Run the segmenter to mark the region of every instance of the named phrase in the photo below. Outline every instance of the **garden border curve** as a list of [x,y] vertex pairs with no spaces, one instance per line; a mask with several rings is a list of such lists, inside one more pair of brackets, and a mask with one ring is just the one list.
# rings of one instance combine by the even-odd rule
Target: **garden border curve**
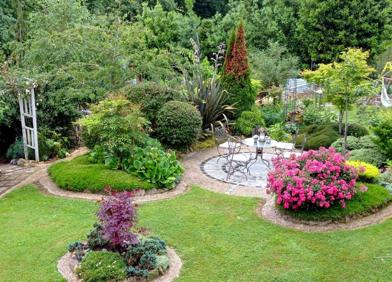
[[262,218],[274,224],[287,228],[289,228],[305,232],[327,232],[343,230],[353,230],[367,227],[384,222],[386,220],[392,217],[392,203],[386,207],[379,210],[373,214],[363,217],[350,219],[346,222],[336,222],[326,221],[322,222],[308,221],[303,221],[296,219],[290,218],[281,214],[275,207],[275,203],[274,199],[271,195],[266,201],[257,208],[257,215]]
[[[180,258],[174,250],[170,248],[167,248],[169,260],[169,269],[163,275],[156,278],[151,281],[154,282],[171,282],[180,276],[182,266],[182,262]],[[81,281],[77,276],[74,271],[78,263],[76,259],[72,257],[72,253],[68,252],[58,260],[57,268],[59,272],[66,281],[71,282],[79,282]]]

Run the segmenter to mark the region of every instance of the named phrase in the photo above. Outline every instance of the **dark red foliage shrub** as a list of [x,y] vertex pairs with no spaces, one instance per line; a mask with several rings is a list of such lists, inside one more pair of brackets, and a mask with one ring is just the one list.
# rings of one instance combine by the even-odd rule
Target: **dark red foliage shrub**
[[138,242],[137,236],[129,230],[134,226],[136,219],[136,209],[131,199],[131,193],[127,192],[121,192],[119,193],[113,193],[102,201],[101,206],[97,214],[103,228],[103,236],[111,243],[114,248],[123,247],[132,244],[137,244]]
[[233,75],[237,79],[242,77],[248,75],[249,71],[248,58],[245,37],[245,32],[244,28],[243,23],[240,23],[236,32],[233,36],[235,36],[231,40],[228,51],[226,55],[225,63],[224,68],[224,75]]

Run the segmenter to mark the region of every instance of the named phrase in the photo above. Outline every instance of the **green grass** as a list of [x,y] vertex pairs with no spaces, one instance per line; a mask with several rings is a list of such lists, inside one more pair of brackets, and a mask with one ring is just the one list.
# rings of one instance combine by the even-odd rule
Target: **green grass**
[[151,184],[145,181],[140,180],[137,176],[129,174],[123,171],[107,169],[103,164],[93,164],[88,161],[88,156],[84,155],[76,158],[70,161],[62,161],[51,166],[48,171],[54,182],[61,188],[73,191],[83,191],[87,190],[97,194],[104,191],[105,187],[110,186],[113,190],[118,191],[141,189],[147,190],[155,187]]
[[86,238],[86,233],[94,222],[96,207],[96,203],[77,200],[67,200],[41,194],[34,186],[27,186],[9,194],[0,201],[0,281],[59,281],[61,277],[57,272],[57,261],[65,252],[68,244],[78,238]]
[[[258,217],[255,212],[259,199],[235,197],[209,192],[196,187],[190,191],[174,199],[140,205],[139,214],[140,226],[144,226],[168,242],[182,258],[184,264],[179,281],[389,281],[392,276],[392,220],[360,230],[323,233],[305,233],[277,226]],[[44,195],[33,187],[29,186],[11,193],[0,201],[0,281],[57,281],[61,278],[56,269],[57,260],[66,250],[66,245],[70,242],[84,238],[94,221],[95,203],[58,198]]]
[[281,212],[297,219],[309,221],[326,221],[330,220],[337,221],[343,221],[347,218],[350,218],[364,216],[374,213],[374,211],[382,208],[389,204],[392,200],[392,196],[388,190],[381,186],[376,184],[366,184],[369,190],[365,193],[358,192],[352,200],[346,202],[346,208],[341,208],[340,204],[334,206],[328,209],[320,209],[312,211],[306,211],[302,210],[298,211],[286,210],[281,207],[279,208]]

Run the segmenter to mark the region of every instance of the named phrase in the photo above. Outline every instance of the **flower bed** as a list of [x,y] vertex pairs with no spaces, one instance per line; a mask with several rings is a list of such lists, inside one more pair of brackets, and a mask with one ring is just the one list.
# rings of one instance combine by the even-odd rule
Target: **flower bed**
[[276,204],[283,206],[284,209],[299,210],[308,210],[324,208],[329,208],[339,203],[343,209],[346,205],[346,201],[352,199],[356,192],[355,186],[358,175],[356,169],[346,164],[344,157],[340,154],[336,152],[334,148],[320,148],[318,151],[310,150],[299,156],[292,155],[289,160],[281,157],[273,159],[274,169],[268,175],[268,180],[267,191],[276,194]]
[[86,243],[77,241],[69,245],[68,249],[71,255],[71,262],[77,260],[76,265],[76,273],[81,281],[121,281],[126,279],[145,280],[150,280],[163,274],[168,270],[170,263],[169,261],[168,250],[164,241],[156,237],[147,236],[144,229],[135,230],[136,216],[136,207],[131,200],[131,196],[129,192],[122,192],[120,193],[114,193],[102,201],[101,206],[97,214],[100,223],[94,224],[93,230],[88,234]]
[[346,206],[344,209],[337,205],[327,209],[315,209],[311,211],[303,210],[295,210],[285,209],[281,206],[278,206],[279,212],[286,217],[286,219],[293,221],[298,221],[302,223],[311,222],[325,223],[328,222],[347,222],[354,219],[370,215],[384,208],[392,203],[392,194],[385,188],[380,185],[374,184],[365,184],[368,188],[366,192],[361,192],[358,185],[357,192],[351,201],[347,201]]

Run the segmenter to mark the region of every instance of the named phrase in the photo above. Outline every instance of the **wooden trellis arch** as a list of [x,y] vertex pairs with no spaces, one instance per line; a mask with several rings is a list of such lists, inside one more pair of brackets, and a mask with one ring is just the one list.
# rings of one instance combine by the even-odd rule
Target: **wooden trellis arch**
[[34,87],[33,85],[31,88],[26,90],[23,94],[19,93],[18,97],[20,110],[20,116],[21,120],[23,141],[24,149],[25,159],[28,159],[28,153],[29,148],[33,149],[35,154],[35,159],[38,163],[39,159],[38,132],[37,127],[37,122],[36,107]]

